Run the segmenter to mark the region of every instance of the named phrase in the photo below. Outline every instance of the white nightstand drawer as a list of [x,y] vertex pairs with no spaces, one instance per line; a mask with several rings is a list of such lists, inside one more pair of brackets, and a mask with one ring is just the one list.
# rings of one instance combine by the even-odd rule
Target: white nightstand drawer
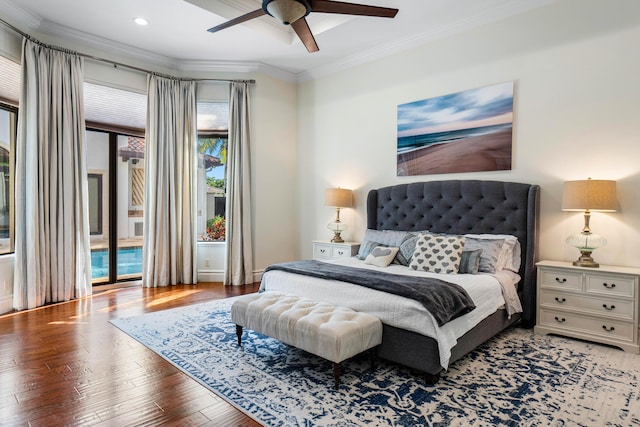
[[348,258],[352,257],[350,248],[340,247],[335,247],[335,245],[332,249],[332,257],[335,258]]
[[582,289],[582,276],[579,272],[556,269],[546,269],[541,272],[541,281],[540,285],[544,287],[549,287],[561,289],[571,289],[581,291]]
[[347,258],[354,256],[358,253],[360,244],[355,242],[341,242],[343,243],[324,241],[313,241],[313,259],[318,260],[327,260]]
[[592,274],[587,277],[586,286],[586,291],[590,293],[625,296],[630,297],[634,297],[635,282],[634,278],[626,276],[612,276]]
[[586,310],[598,314],[624,319],[633,320],[634,312],[634,300],[614,300],[605,298],[589,297],[579,294],[562,292],[543,289],[540,295],[540,306],[554,310]]
[[560,333],[563,330],[587,334],[593,336],[598,336],[613,340],[622,340],[630,342],[634,342],[635,335],[637,332],[634,327],[634,323],[617,320],[597,318],[559,311],[544,310],[540,310],[541,315],[540,324],[552,327]]
[[331,245],[317,244],[317,243],[313,245],[313,258],[316,259],[329,259],[333,258],[333,248]]

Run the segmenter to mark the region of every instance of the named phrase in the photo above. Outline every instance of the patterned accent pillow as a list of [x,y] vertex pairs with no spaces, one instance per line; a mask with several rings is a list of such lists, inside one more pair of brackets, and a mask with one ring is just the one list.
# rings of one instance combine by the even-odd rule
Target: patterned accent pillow
[[416,247],[411,261],[409,267],[414,270],[431,272],[442,274],[457,274],[459,269],[462,254],[465,243],[465,237],[425,234],[421,234],[416,243]]
[[377,246],[370,253],[365,260],[365,263],[382,267],[387,267],[392,261],[395,257],[398,252],[399,248],[395,247]]
[[482,249],[466,251],[466,250],[462,252],[460,264],[459,268],[458,273],[463,274],[477,274],[479,270],[480,259],[482,253]]
[[407,234],[402,242],[399,247],[399,250],[393,262],[393,263],[402,265],[407,266],[409,265],[412,257],[415,250],[416,243],[418,239],[418,235],[411,234]]

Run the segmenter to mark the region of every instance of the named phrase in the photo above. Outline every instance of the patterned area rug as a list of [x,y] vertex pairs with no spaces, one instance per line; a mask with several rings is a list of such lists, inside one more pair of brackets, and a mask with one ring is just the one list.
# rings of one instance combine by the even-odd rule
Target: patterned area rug
[[360,356],[343,363],[342,385],[338,391],[333,388],[332,366],[329,362],[260,334],[245,329],[242,348],[237,347],[235,331],[229,312],[232,298],[153,313],[131,318],[115,319],[112,323],[259,422],[268,426],[517,426],[621,426],[640,425],[640,356],[604,346],[564,338],[534,335],[531,330],[512,328],[452,365],[435,387],[427,385],[409,369],[381,361],[374,372],[370,372],[368,356]]

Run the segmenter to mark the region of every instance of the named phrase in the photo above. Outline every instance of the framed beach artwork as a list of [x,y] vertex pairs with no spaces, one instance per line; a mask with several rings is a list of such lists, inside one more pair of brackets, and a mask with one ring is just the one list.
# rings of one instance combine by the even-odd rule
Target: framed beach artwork
[[509,82],[398,105],[397,140],[397,176],[404,176],[485,171],[510,170],[512,165],[513,86],[513,82]]

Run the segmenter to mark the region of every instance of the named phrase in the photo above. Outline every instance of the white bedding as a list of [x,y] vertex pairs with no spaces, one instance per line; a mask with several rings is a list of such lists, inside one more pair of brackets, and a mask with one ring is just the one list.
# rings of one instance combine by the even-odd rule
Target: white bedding
[[452,349],[460,337],[505,304],[502,288],[497,278],[488,274],[470,275],[466,274],[452,275],[441,275],[432,273],[413,271],[404,266],[393,264],[384,268],[366,264],[355,258],[328,261],[329,262],[359,268],[363,268],[397,274],[414,276],[435,277],[464,287],[476,306],[474,310],[439,327],[433,316],[417,301],[341,281],[321,279],[274,270],[264,273],[260,290],[285,292],[307,298],[372,314],[388,325],[412,331],[434,338],[438,343],[441,365],[446,370],[448,366]]

